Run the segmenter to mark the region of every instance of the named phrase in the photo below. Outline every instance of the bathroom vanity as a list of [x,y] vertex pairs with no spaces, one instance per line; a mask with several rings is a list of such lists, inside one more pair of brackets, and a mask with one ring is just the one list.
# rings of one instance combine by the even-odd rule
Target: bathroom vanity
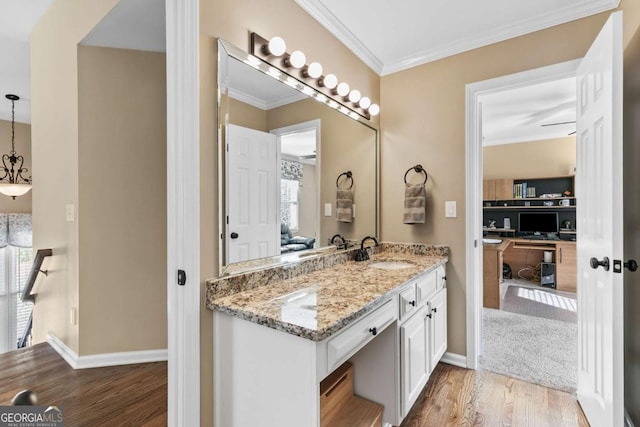
[[367,262],[353,262],[350,251],[324,254],[299,264],[252,272],[246,277],[233,276],[210,281],[207,285],[207,306],[214,311],[214,412],[216,427],[275,426],[281,427],[320,426],[320,382],[347,361],[353,364],[353,386],[355,394],[384,406],[382,425],[400,425],[426,384],[430,374],[447,348],[447,295],[445,270],[448,252],[446,247],[423,245],[382,244]]

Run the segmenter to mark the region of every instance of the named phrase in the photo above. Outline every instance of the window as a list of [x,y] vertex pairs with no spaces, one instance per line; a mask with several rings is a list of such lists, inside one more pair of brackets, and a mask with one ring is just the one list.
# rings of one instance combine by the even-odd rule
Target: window
[[283,223],[287,225],[292,232],[297,231],[299,226],[298,217],[298,199],[299,181],[286,179],[281,179],[281,219]]
[[8,246],[0,249],[0,353],[17,349],[18,341],[27,326],[32,309],[32,302],[22,302],[21,298],[33,261],[33,252],[31,248],[21,248]]

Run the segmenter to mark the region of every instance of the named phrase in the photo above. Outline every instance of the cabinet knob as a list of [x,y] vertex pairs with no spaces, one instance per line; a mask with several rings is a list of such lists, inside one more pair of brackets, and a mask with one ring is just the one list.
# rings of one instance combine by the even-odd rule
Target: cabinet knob
[[432,318],[432,314],[430,313],[429,312],[426,316],[431,319]]
[[437,313],[437,309],[435,306],[432,310],[432,312]]
[[442,277],[442,280],[446,281],[447,279],[446,275]]
[[416,302],[417,301],[413,300],[409,302],[409,306],[410,305],[414,307],[416,306]]
[[371,328],[370,327],[369,332],[374,336],[378,335],[377,334],[377,328],[375,327]]

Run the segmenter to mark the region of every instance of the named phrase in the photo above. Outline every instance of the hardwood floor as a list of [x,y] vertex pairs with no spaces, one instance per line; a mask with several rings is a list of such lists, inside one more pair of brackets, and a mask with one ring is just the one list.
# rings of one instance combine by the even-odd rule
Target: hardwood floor
[[36,391],[41,405],[55,405],[64,408],[64,426],[167,426],[167,363],[163,362],[89,369],[73,370],[46,342],[29,348],[0,355],[0,405],[9,405],[14,395],[21,390],[28,389]]
[[[15,394],[25,388],[37,392],[41,405],[55,405],[63,407],[66,426],[165,426],[167,422],[167,363],[154,363],[78,370],[74,370],[47,344],[39,344],[31,348],[0,355],[0,405],[8,405]],[[573,395],[489,372],[468,370],[441,363],[432,374],[429,383],[401,427],[481,426],[548,427],[574,426],[585,427],[589,426]]]
[[474,426],[552,427],[571,426],[589,427],[574,395],[486,371],[474,371],[440,363],[433,372],[426,388],[400,427]]

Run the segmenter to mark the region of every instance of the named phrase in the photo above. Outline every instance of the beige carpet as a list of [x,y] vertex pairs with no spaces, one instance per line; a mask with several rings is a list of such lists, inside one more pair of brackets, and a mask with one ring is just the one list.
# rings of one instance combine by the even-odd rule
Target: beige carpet
[[547,319],[491,309],[483,308],[482,347],[480,361],[480,368],[567,392],[575,392],[577,384],[577,323]]
[[509,285],[502,303],[502,310],[514,313],[573,323],[577,323],[577,302],[575,293],[561,292],[550,289],[539,287],[530,287]]

